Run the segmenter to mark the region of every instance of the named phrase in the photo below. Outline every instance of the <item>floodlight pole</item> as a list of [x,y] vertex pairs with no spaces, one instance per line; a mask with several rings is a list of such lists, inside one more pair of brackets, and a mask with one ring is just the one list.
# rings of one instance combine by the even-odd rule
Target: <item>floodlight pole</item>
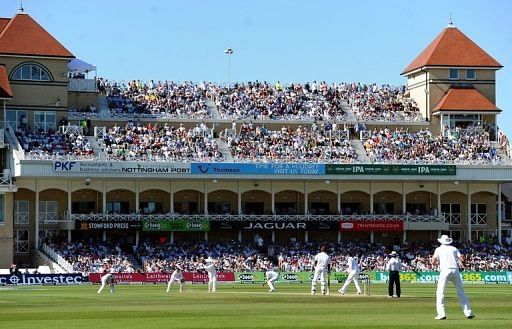
[[233,53],[233,49],[229,47],[224,51],[227,55],[228,59],[228,89],[230,89],[231,79],[230,59],[230,58]]

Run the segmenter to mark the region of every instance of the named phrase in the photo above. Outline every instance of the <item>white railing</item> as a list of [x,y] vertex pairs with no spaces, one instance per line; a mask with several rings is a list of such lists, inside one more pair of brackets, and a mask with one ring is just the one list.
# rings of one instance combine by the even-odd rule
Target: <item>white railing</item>
[[201,221],[206,219],[212,221],[218,222],[241,221],[270,221],[274,222],[287,221],[321,221],[325,222],[348,221],[393,221],[416,222],[444,222],[443,216],[425,215],[244,215],[222,215],[218,214],[206,215],[181,215],[177,214],[159,215],[127,214],[72,214],[69,220],[76,221],[99,222],[113,221],[111,222],[137,222],[145,220],[160,221],[166,220],[169,221],[179,221],[183,220],[190,221]]
[[10,169],[3,169],[5,170],[1,173],[0,174],[0,186],[7,186],[11,187],[12,185],[12,178]]
[[78,79],[70,78],[69,80],[68,87],[68,91],[81,92],[97,92],[97,83],[96,79]]
[[461,225],[461,214],[459,213],[444,213],[443,215],[445,219],[445,223],[446,222],[451,225]]
[[49,257],[50,259],[54,261],[65,270],[69,273],[74,273],[73,266],[58,253],[49,246],[42,242],[41,247],[41,248],[45,255]]
[[474,225],[487,225],[487,215],[485,214],[471,214],[471,224]]
[[29,224],[29,212],[15,212],[14,215],[14,224],[22,225],[26,225]]
[[68,124],[67,126],[60,126],[59,129],[60,133],[66,135],[71,135],[69,134],[78,135],[83,135],[84,133],[84,128],[82,127],[81,126]]

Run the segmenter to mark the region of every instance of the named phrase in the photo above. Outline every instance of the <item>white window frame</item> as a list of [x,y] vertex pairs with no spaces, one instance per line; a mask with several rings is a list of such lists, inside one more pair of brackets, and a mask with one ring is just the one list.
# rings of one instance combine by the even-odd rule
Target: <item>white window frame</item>
[[[49,71],[45,68],[39,64],[35,63],[24,63],[14,69],[10,76],[10,80],[19,81],[31,81],[50,82],[52,81],[52,77]],[[42,78],[44,72],[45,78]],[[37,71],[36,75],[33,74]]]
[[[469,80],[476,80],[477,74],[476,75],[476,70],[474,69],[466,69],[466,79]],[[468,71],[469,73],[469,71],[473,71],[474,72],[474,76],[473,77],[469,77]]]
[[[460,203],[453,203],[447,202],[449,203],[442,203],[441,208],[443,208],[443,205],[448,205],[450,209],[450,212],[446,213],[442,213],[446,222],[450,225],[454,225],[459,226],[461,225],[461,218],[462,218],[460,210],[462,209]],[[458,205],[459,207],[459,212],[457,213],[452,211],[453,205]]]
[[17,225],[27,225],[29,224],[30,216],[30,204],[28,200],[16,200],[14,206],[15,207],[14,212],[14,224]]
[[[458,80],[459,78],[459,69],[455,68],[450,68],[449,71],[449,79],[452,80]],[[452,71],[456,71],[457,73],[456,77],[452,77]]]
[[58,202],[56,201],[40,201],[39,204],[39,219],[40,223],[49,224],[53,224],[57,222],[58,218]]
[[[57,126],[56,122],[57,116],[55,111],[35,111],[34,114],[34,131],[38,131],[40,129],[46,132],[51,129],[55,130],[57,133]],[[49,116],[53,116],[53,121],[48,121],[47,118]],[[43,116],[43,120],[39,120],[38,116]]]
[[[20,254],[28,254],[30,249],[30,233],[29,229],[14,229],[13,232],[13,253]],[[21,231],[26,231],[27,240],[20,240],[19,237],[19,232],[23,232]]]
[[[474,204],[476,210],[475,212],[471,209],[471,224],[474,225],[486,225],[488,224],[487,217],[487,208],[488,208],[486,203],[473,203],[472,202],[471,207],[472,208]],[[485,213],[481,212],[480,212],[479,208],[481,208],[481,206],[485,206]]]

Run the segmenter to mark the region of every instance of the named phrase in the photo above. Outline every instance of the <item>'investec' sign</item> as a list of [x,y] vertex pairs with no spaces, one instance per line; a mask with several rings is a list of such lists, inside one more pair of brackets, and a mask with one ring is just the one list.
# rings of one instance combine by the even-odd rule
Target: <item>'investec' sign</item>
[[110,162],[94,161],[53,161],[53,168],[54,172],[74,173],[93,173],[124,174],[145,174],[149,175],[160,174],[189,174],[191,171],[189,163],[148,162],[118,162],[114,161]]

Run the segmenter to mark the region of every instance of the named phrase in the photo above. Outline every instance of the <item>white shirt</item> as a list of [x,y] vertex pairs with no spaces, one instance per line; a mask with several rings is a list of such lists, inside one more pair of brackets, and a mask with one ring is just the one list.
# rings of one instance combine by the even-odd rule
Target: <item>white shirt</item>
[[172,274],[171,273],[171,277],[174,279],[178,279],[181,280],[183,277],[183,272],[179,270],[174,270]]
[[316,261],[315,271],[316,270],[326,270],[330,262],[330,257],[324,252],[320,252],[314,257],[314,261]]
[[358,271],[360,270],[358,264],[357,259],[354,257],[349,257],[347,261],[348,265],[347,273],[348,272],[354,271]]
[[208,263],[204,265],[205,270],[210,274],[212,275],[216,275],[216,271],[215,267],[213,263]]
[[391,257],[388,261],[386,265],[386,270],[389,271],[400,271],[402,266],[401,265],[401,261],[396,257]]
[[454,269],[458,269],[458,264],[457,260],[461,255],[457,248],[453,246],[449,245],[442,245],[436,249],[432,258],[439,259],[439,267],[440,271]]
[[272,278],[277,278],[278,275],[279,274],[272,269],[270,269],[266,271],[265,275],[267,280],[271,279]]

